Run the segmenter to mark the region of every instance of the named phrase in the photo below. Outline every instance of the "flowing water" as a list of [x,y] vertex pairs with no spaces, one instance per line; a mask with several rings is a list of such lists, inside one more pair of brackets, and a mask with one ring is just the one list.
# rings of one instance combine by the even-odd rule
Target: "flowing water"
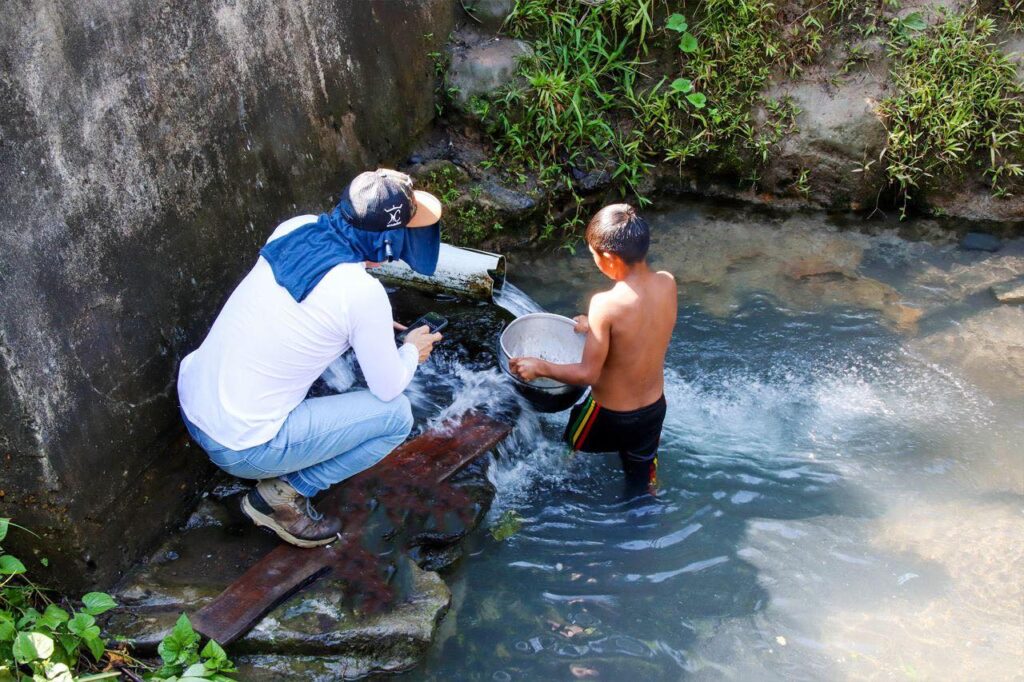
[[[660,455],[660,488],[656,497],[626,498],[616,456],[568,455],[558,439],[567,414],[537,415],[521,406],[485,351],[439,355],[415,381],[412,401],[421,415],[453,414],[475,405],[509,404],[517,428],[490,468],[497,495],[488,520],[493,525],[511,510],[523,520],[519,533],[500,543],[481,530],[469,540],[468,554],[448,578],[454,602],[426,664],[406,677],[427,680],[643,680],[1024,679],[1024,309],[996,303],[987,288],[1024,271],[1024,241],[1009,241],[997,255],[965,252],[950,244],[905,241],[892,232],[840,231],[822,215],[774,219],[731,208],[683,203],[652,217],[652,264],[674,272],[680,284],[680,313],[666,368],[668,410]],[[518,260],[509,268],[523,292],[506,291],[502,302],[518,314],[532,310],[530,297],[550,312],[571,315],[584,310],[590,294],[607,285],[586,254],[558,253]],[[477,307],[472,315],[490,315],[485,338],[501,325],[493,313]]]

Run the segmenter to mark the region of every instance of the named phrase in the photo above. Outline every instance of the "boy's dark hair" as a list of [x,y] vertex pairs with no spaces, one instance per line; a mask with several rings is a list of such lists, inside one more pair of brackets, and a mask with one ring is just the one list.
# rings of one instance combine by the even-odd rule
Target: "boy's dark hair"
[[596,251],[602,251],[614,254],[630,265],[643,261],[649,249],[650,235],[646,221],[638,215],[632,206],[623,203],[606,206],[596,213],[587,226],[585,236],[587,243]]

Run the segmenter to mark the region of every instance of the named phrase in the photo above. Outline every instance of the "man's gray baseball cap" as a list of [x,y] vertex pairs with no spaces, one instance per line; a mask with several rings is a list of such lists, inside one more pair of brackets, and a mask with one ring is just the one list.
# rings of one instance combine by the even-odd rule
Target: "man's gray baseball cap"
[[441,217],[441,203],[436,197],[424,191],[414,190],[412,178],[406,174],[388,169],[362,172],[353,179],[343,192],[338,205],[345,219],[355,228],[368,231],[381,232],[394,229],[430,227],[436,225]]

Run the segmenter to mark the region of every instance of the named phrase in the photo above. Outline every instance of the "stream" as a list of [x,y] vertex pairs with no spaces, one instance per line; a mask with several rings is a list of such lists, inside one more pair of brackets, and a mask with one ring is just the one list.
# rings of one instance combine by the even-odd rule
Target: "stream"
[[[418,374],[410,394],[418,414],[435,420],[475,405],[515,404],[516,433],[498,452],[489,474],[498,492],[487,520],[493,525],[510,510],[522,519],[520,532],[500,543],[482,529],[467,540],[467,555],[447,578],[454,600],[426,664],[404,676],[413,680],[632,680],[1021,679],[1024,656],[1022,609],[1024,554],[1024,327],[1021,306],[999,305],[987,289],[1024,271],[1024,240],[1007,241],[997,254],[963,251],[952,241],[907,241],[895,225],[850,223],[816,214],[772,218],[743,209],[687,201],[652,214],[651,264],[675,273],[680,285],[680,312],[666,367],[668,410],[660,455],[659,495],[626,498],[616,456],[568,454],[558,440],[567,413],[540,416],[521,406],[493,363],[485,337],[476,350],[443,351]],[[585,310],[590,294],[607,285],[582,247],[576,256],[563,252],[522,256],[510,263],[511,278],[522,289],[505,291],[503,304],[522,314],[534,305],[568,316]],[[450,303],[483,326],[495,324],[493,307]]]

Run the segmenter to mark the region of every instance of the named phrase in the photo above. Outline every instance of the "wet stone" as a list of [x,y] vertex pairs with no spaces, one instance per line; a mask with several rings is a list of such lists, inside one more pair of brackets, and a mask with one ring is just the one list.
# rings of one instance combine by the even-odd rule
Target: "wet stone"
[[1001,248],[1002,244],[1001,240],[996,236],[988,234],[976,232],[970,232],[963,237],[960,243],[960,247],[966,250],[990,252],[996,252]]
[[1010,281],[996,284],[991,287],[991,291],[999,302],[1007,304],[1020,304],[1024,303],[1024,276],[1022,276]]

